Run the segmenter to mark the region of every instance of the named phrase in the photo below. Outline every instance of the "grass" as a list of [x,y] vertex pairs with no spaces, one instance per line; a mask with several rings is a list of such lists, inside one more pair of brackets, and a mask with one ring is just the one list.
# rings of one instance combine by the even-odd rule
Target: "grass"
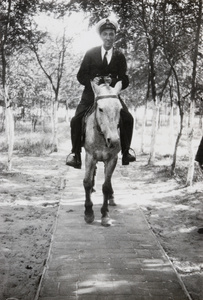
[[[16,133],[14,143],[14,151],[15,151],[20,154],[26,155],[30,155],[39,156],[43,155],[50,151],[51,151],[51,144],[52,146],[51,139],[51,135],[48,135],[44,133],[32,133],[26,134],[28,133],[20,134]],[[8,149],[7,143],[5,137],[0,143],[0,151],[5,153]]]
[[[47,122],[43,128],[41,124],[37,125],[36,132],[31,132],[31,124],[27,122],[20,122],[16,124],[15,134],[14,151],[18,154],[30,156],[42,156],[51,153],[52,149],[52,139],[51,124]],[[156,162],[163,162],[162,166],[170,167],[172,150],[169,139],[169,130],[167,126],[162,126],[158,131],[156,145]],[[179,146],[177,154],[177,159],[176,174],[181,180],[185,181],[187,173],[188,156],[187,139],[187,131],[185,127]],[[70,125],[65,122],[60,121],[58,124],[58,139],[59,145],[70,140]],[[140,151],[141,135],[141,127],[136,123],[131,147],[132,147],[138,155]],[[150,150],[151,132],[151,127],[147,127],[144,140],[146,156],[148,155]],[[202,135],[201,129],[196,125],[194,139],[194,152],[196,152]],[[3,131],[0,137],[0,152],[7,152],[6,134]],[[199,174],[199,169],[195,167],[195,172],[194,181],[202,180],[202,174]]]
[[[52,138],[51,125],[46,127],[45,131],[38,127],[36,132],[30,132],[30,125],[25,123],[21,123],[16,126],[14,142],[14,151],[20,154],[29,156],[42,156],[47,154],[51,152],[52,148]],[[69,134],[68,127],[67,123],[63,122],[64,123],[59,123],[58,134],[58,138],[59,142],[65,139],[69,138]],[[6,135],[3,131],[0,138],[0,152],[7,152],[8,150]]]

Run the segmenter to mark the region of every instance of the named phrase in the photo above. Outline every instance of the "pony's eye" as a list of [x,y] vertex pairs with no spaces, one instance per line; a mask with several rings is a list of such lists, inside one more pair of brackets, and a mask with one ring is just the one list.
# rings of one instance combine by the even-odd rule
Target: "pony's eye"
[[103,109],[99,108],[99,111],[102,112],[103,112]]

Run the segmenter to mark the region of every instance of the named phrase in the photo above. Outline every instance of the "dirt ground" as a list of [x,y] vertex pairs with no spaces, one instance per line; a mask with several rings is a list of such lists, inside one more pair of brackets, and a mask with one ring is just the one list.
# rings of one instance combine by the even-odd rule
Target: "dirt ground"
[[[6,154],[2,155],[0,161],[0,239],[1,243],[0,260],[0,300],[4,300],[14,297],[19,300],[33,300],[35,296],[38,285],[48,253],[57,214],[60,197],[64,176],[71,176],[71,170],[67,171],[64,161],[65,157],[63,153],[40,157],[25,157],[15,154],[13,162],[13,172],[7,172],[3,169],[6,161]],[[170,179],[169,161],[158,161],[154,167],[147,166],[147,156],[138,156],[137,162],[123,168],[119,160],[114,180],[127,180],[136,203],[142,208],[152,229],[182,278],[193,300],[203,300],[203,235],[197,232],[198,228],[203,226],[203,205],[202,182],[196,183],[191,188],[187,188],[182,185],[181,176],[174,179]]]
[[11,297],[14,297],[20,300],[30,300],[34,299],[36,291],[48,253],[60,199],[60,176],[61,172],[60,163],[60,158],[52,156],[46,157],[21,157],[14,154],[13,165],[14,170],[11,172],[4,172],[4,166],[6,159],[6,155],[2,154],[0,162],[0,203],[1,207],[0,216],[0,239],[1,243],[0,260],[0,300],[4,300]]
[[[170,178],[170,160],[157,161],[155,166],[147,166],[147,157],[138,157],[138,163],[132,165],[126,170],[120,172],[130,180],[130,186],[134,191],[135,201],[142,209],[152,229],[183,281],[190,295],[193,300],[203,300],[203,234],[198,234],[198,229],[203,227],[203,193],[202,180],[190,187],[184,187],[181,174],[182,170],[179,171],[175,178]],[[195,173],[201,179],[202,175],[197,165],[195,165]]]

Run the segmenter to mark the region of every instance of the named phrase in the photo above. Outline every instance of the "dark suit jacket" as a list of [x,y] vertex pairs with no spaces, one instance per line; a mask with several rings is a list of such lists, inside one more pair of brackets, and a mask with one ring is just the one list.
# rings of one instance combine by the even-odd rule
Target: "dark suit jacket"
[[201,164],[203,164],[203,136],[202,138],[198,148],[196,155],[195,160]]
[[111,86],[115,86],[118,81],[122,81],[122,89],[125,89],[129,84],[129,80],[127,74],[126,76],[127,66],[125,57],[123,53],[115,49],[113,51],[112,57],[110,62],[106,68],[103,67],[101,55],[101,46],[95,47],[87,52],[84,57],[77,75],[77,78],[80,83],[85,86],[80,104],[85,106],[89,106],[93,103],[94,99],[94,95],[91,87],[90,80],[93,80],[95,77],[111,75],[112,81]]

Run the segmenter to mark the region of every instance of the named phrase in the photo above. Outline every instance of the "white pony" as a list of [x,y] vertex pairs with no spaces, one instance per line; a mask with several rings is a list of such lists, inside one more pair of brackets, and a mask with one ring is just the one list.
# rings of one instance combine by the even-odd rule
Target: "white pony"
[[94,184],[94,179],[96,168],[97,161],[104,161],[105,179],[102,187],[103,195],[103,204],[101,208],[101,212],[102,216],[101,223],[104,226],[110,226],[111,224],[108,209],[108,202],[114,206],[114,194],[111,182],[111,178],[117,163],[118,158],[118,154],[121,148],[120,143],[120,133],[119,129],[120,113],[122,106],[118,97],[119,92],[121,91],[122,85],[120,81],[113,88],[106,84],[97,85],[92,82],[92,86],[95,96],[94,108],[92,113],[86,118],[86,129],[84,147],[86,152],[85,165],[85,176],[83,182],[86,196],[85,203],[85,221],[91,224],[94,220],[93,204],[91,200],[91,195]]

